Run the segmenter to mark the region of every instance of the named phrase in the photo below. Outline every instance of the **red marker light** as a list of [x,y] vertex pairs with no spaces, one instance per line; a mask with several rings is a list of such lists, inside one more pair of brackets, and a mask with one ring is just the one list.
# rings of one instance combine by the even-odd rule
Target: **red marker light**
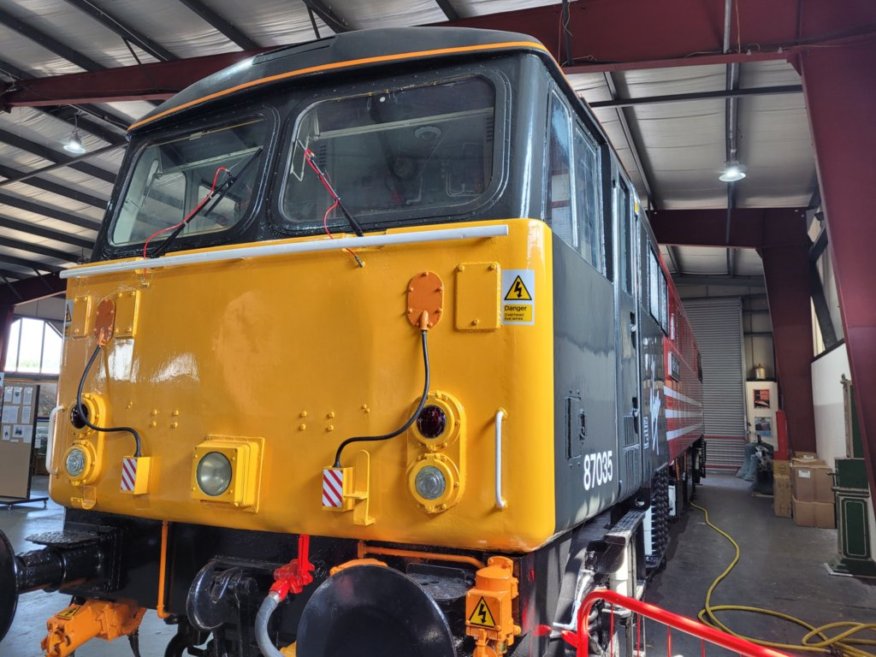
[[431,405],[425,407],[420,414],[417,420],[417,427],[422,436],[432,439],[441,435],[445,430],[447,422],[447,418],[445,412],[438,406]]

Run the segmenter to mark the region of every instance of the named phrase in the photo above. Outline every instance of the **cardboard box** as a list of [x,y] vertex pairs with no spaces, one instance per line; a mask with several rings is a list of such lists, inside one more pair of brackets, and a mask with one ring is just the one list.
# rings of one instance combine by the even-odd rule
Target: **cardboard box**
[[810,502],[833,503],[834,499],[832,470],[823,461],[816,459],[803,459],[793,458],[790,465],[793,496],[802,502]]
[[835,528],[835,506],[831,503],[812,502],[800,501],[795,497],[792,501],[792,506],[794,521],[798,526],[825,528]]
[[782,476],[790,478],[790,461],[786,460],[773,460],[773,470],[774,476]]
[[774,515],[778,517],[792,518],[792,497],[790,477],[786,475],[774,474],[773,486],[774,498],[773,502],[774,506]]

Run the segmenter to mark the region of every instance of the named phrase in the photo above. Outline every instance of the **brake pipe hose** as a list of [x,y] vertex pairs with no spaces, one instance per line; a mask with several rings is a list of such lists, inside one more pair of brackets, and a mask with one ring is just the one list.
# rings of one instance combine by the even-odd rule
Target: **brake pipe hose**
[[[876,640],[868,639],[854,638],[857,634],[867,631],[876,632],[876,623],[863,623],[851,621],[842,621],[825,624],[817,627],[801,619],[779,611],[754,606],[738,605],[712,605],[711,598],[720,583],[729,576],[740,560],[741,556],[741,547],[730,534],[711,522],[708,509],[693,503],[690,505],[703,513],[706,524],[723,537],[734,547],[735,555],[724,571],[713,580],[706,593],[705,602],[697,617],[702,622],[737,637],[762,646],[788,651],[823,653],[833,655],[838,654],[844,657],[876,657],[876,653],[866,651],[857,646],[876,646]],[[778,618],[806,629],[807,633],[801,639],[800,644],[790,644],[768,641],[744,635],[731,629],[716,616],[720,612],[746,612]],[[827,631],[845,627],[845,630],[833,636],[828,636]]]

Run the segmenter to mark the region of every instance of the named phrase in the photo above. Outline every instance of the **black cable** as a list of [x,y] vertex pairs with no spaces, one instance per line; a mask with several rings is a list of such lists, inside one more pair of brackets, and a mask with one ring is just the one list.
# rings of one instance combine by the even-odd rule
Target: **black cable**
[[76,402],[76,408],[79,416],[84,425],[95,431],[104,432],[125,432],[129,433],[133,436],[135,443],[135,457],[141,456],[141,438],[138,432],[132,427],[100,427],[95,425],[90,422],[87,416],[87,410],[82,402],[82,394],[86,378],[101,350],[101,345],[98,345],[95,349],[88,361],[80,379],[77,391]]
[[424,366],[425,373],[423,393],[416,409],[409,419],[399,428],[389,433],[376,436],[360,436],[348,438],[341,443],[336,451],[334,463],[333,467],[337,468],[341,467],[340,461],[343,450],[347,445],[358,442],[368,442],[389,440],[403,433],[417,420],[425,405],[428,397],[430,386],[430,366],[428,353],[427,336],[428,331],[421,330],[422,349]]

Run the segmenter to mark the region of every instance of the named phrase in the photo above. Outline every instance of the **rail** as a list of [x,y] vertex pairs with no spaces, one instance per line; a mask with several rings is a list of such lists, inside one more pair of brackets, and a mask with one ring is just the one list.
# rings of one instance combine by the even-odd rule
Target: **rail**
[[[568,635],[564,635],[567,641],[575,645],[577,657],[588,657],[590,631],[589,622],[591,611],[597,602],[602,601],[611,606],[610,626],[609,635],[614,636],[614,609],[619,608],[667,626],[667,657],[672,657],[671,630],[674,629],[700,639],[702,643],[702,654],[705,655],[705,647],[707,643],[735,652],[746,657],[789,657],[786,653],[752,643],[746,640],[701,623],[695,620],[666,610],[649,603],[626,596],[610,590],[595,590],[586,596],[579,609],[577,619],[577,633],[570,642]],[[643,654],[638,645],[634,654]]]

